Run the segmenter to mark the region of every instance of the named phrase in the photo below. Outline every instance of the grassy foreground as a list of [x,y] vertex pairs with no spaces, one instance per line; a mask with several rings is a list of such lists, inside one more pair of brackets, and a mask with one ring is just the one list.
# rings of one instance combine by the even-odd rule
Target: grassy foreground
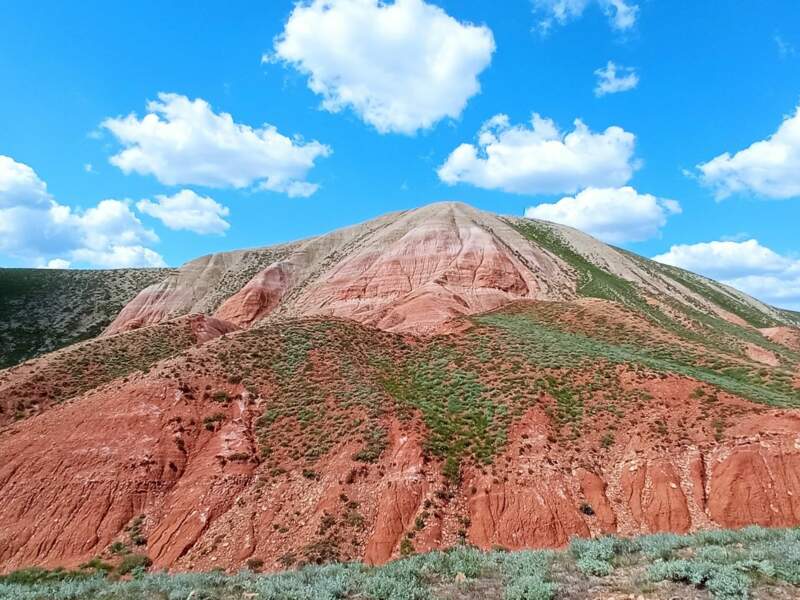
[[77,600],[96,599],[119,600],[314,600],[359,599],[369,600],[476,599],[532,600],[641,597],[650,598],[710,598],[722,600],[753,598],[800,598],[800,529],[770,529],[752,527],[744,529],[702,532],[689,535],[657,534],[628,539],[611,536],[591,540],[575,539],[565,551],[484,552],[465,546],[446,551],[415,555],[374,569],[355,563],[306,566],[300,570],[268,575],[245,570],[231,576],[220,572],[182,574],[146,573],[143,565],[134,566],[120,579],[119,570],[94,560],[77,571],[26,569],[0,577],[0,597],[4,600]]

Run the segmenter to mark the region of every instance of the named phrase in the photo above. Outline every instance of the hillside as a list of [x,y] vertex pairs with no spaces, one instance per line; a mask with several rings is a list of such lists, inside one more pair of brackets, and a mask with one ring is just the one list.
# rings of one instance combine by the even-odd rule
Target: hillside
[[606,245],[574,229],[545,222],[494,215],[457,202],[445,202],[393,214],[304,241],[267,248],[210,255],[190,262],[161,282],[142,291],[105,330],[109,334],[190,313],[207,313],[247,328],[264,319],[321,315],[348,318],[385,330],[418,334],[435,333],[450,318],[491,310],[517,299],[570,300],[580,297],[597,297],[613,300],[673,319],[693,318],[696,313],[761,328],[800,325],[798,314],[772,308],[735,290],[681,270],[656,263]]
[[170,271],[165,269],[70,270],[40,269],[0,269],[0,368],[8,367],[28,359],[98,335],[106,328],[126,303],[144,288],[164,278]]
[[266,571],[332,561],[361,560],[371,564],[467,542],[482,549],[562,547],[573,537],[695,531],[751,525],[783,527],[800,525],[800,353],[797,315],[768,306],[716,282],[605,245],[577,231],[544,222],[494,216],[455,202],[390,215],[329,235],[272,248],[209,256],[192,262],[143,291],[124,308],[104,335],[0,373],[0,457],[0,572],[34,565],[75,567],[93,557],[115,564],[125,555],[146,554],[157,569],[234,571],[256,560]]

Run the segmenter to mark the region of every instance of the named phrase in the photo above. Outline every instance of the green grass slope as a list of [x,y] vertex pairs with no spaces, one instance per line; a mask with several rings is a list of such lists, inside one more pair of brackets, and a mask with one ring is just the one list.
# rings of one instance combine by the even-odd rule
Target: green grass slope
[[161,280],[169,273],[169,269],[67,270],[33,269],[0,269],[0,368],[12,366],[33,357],[97,335],[109,324],[126,303],[145,287]]

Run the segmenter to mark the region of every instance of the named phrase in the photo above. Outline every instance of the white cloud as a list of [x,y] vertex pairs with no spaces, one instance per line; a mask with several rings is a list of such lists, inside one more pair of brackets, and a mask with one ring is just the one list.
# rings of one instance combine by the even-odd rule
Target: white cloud
[[85,163],[84,166],[84,171],[87,173],[95,173],[93,165],[90,163]]
[[362,119],[382,133],[393,132],[408,134],[431,127],[445,117],[458,118],[470,97],[481,91],[477,76],[489,65],[495,46],[493,36],[488,27],[459,22],[440,8],[419,0],[397,0],[392,3],[375,0],[315,0],[297,2],[281,34],[274,42],[274,56],[266,56],[264,60],[280,60],[307,75],[309,88],[323,98],[322,108],[335,113],[349,106]]
[[620,188],[587,188],[573,197],[566,197],[554,203],[545,203],[530,207],[525,212],[526,217],[546,220],[570,226],[590,234],[606,242],[615,243],[646,240],[658,235],[660,228],[666,224],[668,216],[682,212],[680,206],[675,200],[658,198],[649,194],[640,194],[634,188],[628,186]]
[[138,246],[113,245],[103,249],[79,248],[71,253],[75,261],[87,263],[97,267],[106,268],[141,267],[161,267],[166,266],[161,256],[149,248]]
[[620,66],[609,60],[606,67],[595,70],[595,74],[598,78],[596,86],[594,90],[595,95],[599,97],[604,95],[627,91],[635,88],[638,84],[639,78],[634,68]]
[[625,0],[533,0],[534,9],[536,13],[542,15],[539,25],[539,30],[546,34],[555,24],[562,25],[581,16],[587,7],[591,4],[597,4],[607,17],[612,28],[618,31],[624,31],[630,29],[636,24],[639,8],[638,4],[630,3]]
[[697,166],[701,173],[700,178],[705,185],[714,188],[718,199],[723,199],[735,193],[748,192],[770,198],[787,198],[800,196],[800,105],[793,115],[785,117],[778,130],[765,140],[755,142],[747,148],[732,155],[727,152]]
[[656,256],[654,260],[704,274],[710,277],[722,279],[726,278],[782,272],[793,266],[797,261],[782,256],[762,245],[755,238],[743,241],[716,241],[672,246],[667,253]]
[[513,193],[537,194],[573,193],[585,187],[617,187],[628,182],[638,165],[633,158],[635,136],[615,125],[600,133],[594,133],[580,120],[574,121],[574,130],[568,133],[561,133],[553,121],[533,114],[530,127],[523,125],[511,126],[506,115],[500,114],[493,117],[483,125],[479,133],[477,145],[463,143],[457,147],[438,170],[439,179],[449,184],[463,182],[487,189],[500,189]]
[[780,254],[762,245],[755,238],[743,241],[716,241],[672,246],[668,252],[654,257],[654,260],[696,272],[721,281],[767,302],[790,308],[800,308],[800,260]]
[[160,220],[167,227],[173,230],[186,230],[201,234],[223,234],[229,227],[229,223],[222,218],[229,214],[229,209],[209,197],[200,196],[191,190],[184,189],[171,196],[157,195],[155,203],[148,199],[137,202],[136,207],[142,212]]
[[162,183],[169,185],[190,184],[220,188],[227,187],[242,188],[254,185],[262,189],[285,193],[290,196],[308,196],[315,192],[319,185],[305,181],[306,175],[319,157],[328,156],[331,152],[329,147],[314,141],[306,143],[297,138],[293,139],[281,134],[271,125],[255,128],[235,122],[229,113],[213,113],[210,105],[202,99],[191,100],[182,95],[159,93],[159,100],[147,102],[148,113],[140,119],[134,114],[123,117],[107,119],[100,125],[109,130],[126,149],[110,158],[110,162],[127,174],[132,172],[154,176]]
[[71,265],[70,261],[65,260],[56,258],[58,259],[52,259],[47,262],[44,268],[53,269],[68,269]]
[[6,208],[25,203],[31,206],[48,206],[51,201],[51,197],[47,191],[46,185],[29,166],[15,161],[10,157],[0,155],[0,208]]
[[83,212],[57,202],[47,192],[46,185],[30,167],[5,156],[0,156],[0,252],[28,260],[33,264],[63,268],[71,261],[95,266],[112,267],[137,266],[163,266],[164,262],[160,255],[142,245],[158,241],[154,232],[145,228],[131,210],[128,202],[111,199],[104,200]]

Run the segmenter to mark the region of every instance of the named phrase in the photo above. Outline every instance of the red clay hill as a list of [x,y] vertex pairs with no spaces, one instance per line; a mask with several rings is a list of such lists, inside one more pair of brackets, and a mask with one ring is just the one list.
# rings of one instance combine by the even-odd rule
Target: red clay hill
[[768,306],[724,285],[605,245],[577,231],[545,222],[496,216],[458,203],[444,203],[396,214],[302,242],[198,258],[142,291],[124,308],[103,335],[0,372],[0,571],[29,566],[74,566],[99,555],[107,560],[126,552],[147,553],[156,566],[178,570],[237,569],[257,558],[269,569],[340,559],[380,563],[401,554],[468,542],[483,548],[563,546],[571,536],[800,524],[800,315]]

